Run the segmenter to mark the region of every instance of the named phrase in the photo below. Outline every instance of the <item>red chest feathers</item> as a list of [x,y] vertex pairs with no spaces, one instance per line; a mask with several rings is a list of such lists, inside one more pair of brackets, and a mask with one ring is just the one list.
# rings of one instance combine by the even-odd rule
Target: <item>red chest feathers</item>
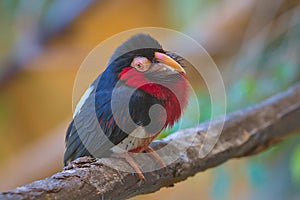
[[188,83],[184,74],[174,80],[170,81],[165,81],[160,84],[152,81],[146,78],[143,73],[137,71],[133,69],[128,68],[120,74],[119,78],[125,81],[125,84],[129,86],[138,88],[155,97],[161,101],[165,109],[167,115],[166,120],[164,127],[169,126],[173,126],[175,122],[179,119],[183,111],[187,107],[188,87]]

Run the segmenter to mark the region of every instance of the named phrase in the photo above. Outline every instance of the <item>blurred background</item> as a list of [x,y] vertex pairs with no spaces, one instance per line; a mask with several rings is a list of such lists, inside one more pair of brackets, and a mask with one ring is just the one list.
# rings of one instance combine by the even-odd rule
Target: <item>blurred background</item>
[[[183,32],[198,41],[210,54],[220,69],[226,86],[228,107],[229,112],[251,105],[287,88],[300,80],[300,1],[294,0],[225,0],[221,1],[213,0],[146,0],[142,1],[136,0],[119,1],[115,0],[76,0],[1,0],[0,5],[0,180],[0,191],[5,191],[37,179],[41,179],[61,170],[64,147],[65,132],[72,115],[72,90],[77,71],[87,54],[102,41],[115,34],[129,29],[150,26],[169,28]],[[256,156],[230,161],[216,168],[200,173],[186,181],[177,184],[172,188],[163,189],[156,193],[132,198],[137,200],[160,199],[208,199],[216,200],[223,199],[300,199],[300,136],[293,136],[271,149]],[[200,99],[201,121],[210,118],[210,102],[206,92],[201,90],[201,85],[196,93]],[[167,130],[162,136],[170,134],[175,130]]]

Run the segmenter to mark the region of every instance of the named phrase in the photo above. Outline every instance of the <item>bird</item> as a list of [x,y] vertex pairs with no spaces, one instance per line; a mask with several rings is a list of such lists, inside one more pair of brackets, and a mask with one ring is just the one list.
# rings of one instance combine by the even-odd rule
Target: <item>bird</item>
[[172,127],[181,117],[188,104],[188,99],[189,89],[187,76],[183,62],[183,58],[174,52],[164,50],[162,46],[158,41],[148,34],[144,33],[139,33],[132,36],[117,48],[112,55],[105,70],[95,79],[83,95],[78,103],[74,112],[73,119],[68,128],[66,133],[65,142],[66,148],[64,156],[64,164],[67,165],[77,158],[85,156],[100,158],[113,155],[117,157],[124,158],[130,164],[141,179],[145,178],[140,168],[128,154],[129,153],[149,152],[165,167],[164,163],[159,156],[149,145],[159,134],[165,127]]

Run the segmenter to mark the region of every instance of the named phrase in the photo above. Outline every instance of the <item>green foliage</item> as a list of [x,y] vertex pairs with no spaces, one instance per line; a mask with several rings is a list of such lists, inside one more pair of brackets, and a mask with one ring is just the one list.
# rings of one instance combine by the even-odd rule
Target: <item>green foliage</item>
[[290,169],[292,180],[297,187],[300,188],[300,144],[298,144],[294,149],[291,156],[290,165]]
[[259,187],[264,184],[267,180],[267,174],[266,176],[268,170],[266,166],[265,166],[263,162],[256,161],[254,161],[258,159],[253,159],[248,163],[247,167],[248,179],[253,186],[258,187]]
[[222,200],[231,199],[229,198],[229,194],[232,184],[232,173],[231,175],[230,171],[226,170],[224,166],[220,166],[215,169],[215,179],[212,186],[211,193],[212,198],[216,200]]
[[214,4],[216,0],[209,0],[211,1],[205,0],[184,0],[186,1],[178,0],[167,0],[169,1],[165,1],[166,12],[170,22],[175,27],[181,28],[184,27],[191,22],[191,19],[195,19],[199,14],[204,12],[208,7],[209,6]]
[[[261,52],[252,57],[249,62],[248,57],[252,55],[243,55],[239,58],[239,62],[238,66],[233,66],[231,77],[232,82],[227,87],[227,107],[229,112],[249,106],[259,102],[272,95],[284,90],[300,79],[300,42],[299,38],[300,32],[300,23],[286,32],[272,40],[267,42]],[[261,195],[263,190],[265,192],[264,196],[268,199],[272,197],[272,191],[268,192],[271,187],[282,188],[284,183],[284,189],[276,191],[276,194],[285,196],[290,195],[294,192],[289,189],[292,180],[295,186],[299,189],[300,183],[300,144],[298,139],[294,137],[285,142],[270,149],[256,156],[247,159],[247,163],[244,168],[245,175],[253,190],[252,192]],[[213,199],[221,199],[222,195],[226,199],[228,194],[220,189],[222,184],[228,190],[232,182],[229,178],[232,174],[226,178],[225,174],[227,169],[227,174],[234,173],[224,167],[222,174],[218,169],[214,170],[215,176],[212,192]],[[210,106],[206,106],[204,110],[201,110],[201,114],[209,118]],[[290,158],[287,156],[291,148],[291,145],[296,145]],[[207,103],[207,98],[200,97],[202,102]],[[284,174],[288,172],[291,176],[291,180]],[[276,179],[280,179],[280,181],[271,182]],[[227,181],[228,186],[222,183]],[[281,175],[276,173],[282,171]],[[255,48],[249,51],[256,51]]]

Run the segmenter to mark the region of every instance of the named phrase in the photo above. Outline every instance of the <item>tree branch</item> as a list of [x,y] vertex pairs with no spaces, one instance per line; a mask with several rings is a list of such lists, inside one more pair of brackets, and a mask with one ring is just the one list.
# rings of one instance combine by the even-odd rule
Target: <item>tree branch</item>
[[[205,133],[208,128],[208,122],[202,123],[197,127],[177,132],[162,140],[154,142],[152,146],[154,149],[158,149],[171,142],[175,142],[174,148],[169,148],[170,152],[165,152],[166,155],[178,154],[178,159],[164,169],[145,173],[146,181],[140,180],[136,174],[115,170],[118,169],[131,168],[126,162],[121,159],[110,158],[96,159],[85,157],[77,159],[68,166],[62,171],[48,178],[31,183],[7,192],[0,193],[0,199],[100,199],[125,199],[140,194],[150,193],[158,190],[163,187],[167,187],[172,186],[176,183],[196,174],[196,173],[221,164],[231,158],[235,158],[253,155],[262,151],[276,143],[292,132],[300,129],[300,84],[297,84],[284,92],[278,94],[256,105],[227,115],[222,133],[217,143],[211,151],[205,157],[201,156],[205,148],[207,144],[203,144],[204,148],[200,148],[204,140],[208,141],[212,135],[205,136]],[[137,161],[143,169],[143,164],[152,157],[144,156]],[[218,118],[212,121],[213,127],[217,127],[221,123]],[[186,151],[180,152],[175,150],[179,147],[187,147]]]

